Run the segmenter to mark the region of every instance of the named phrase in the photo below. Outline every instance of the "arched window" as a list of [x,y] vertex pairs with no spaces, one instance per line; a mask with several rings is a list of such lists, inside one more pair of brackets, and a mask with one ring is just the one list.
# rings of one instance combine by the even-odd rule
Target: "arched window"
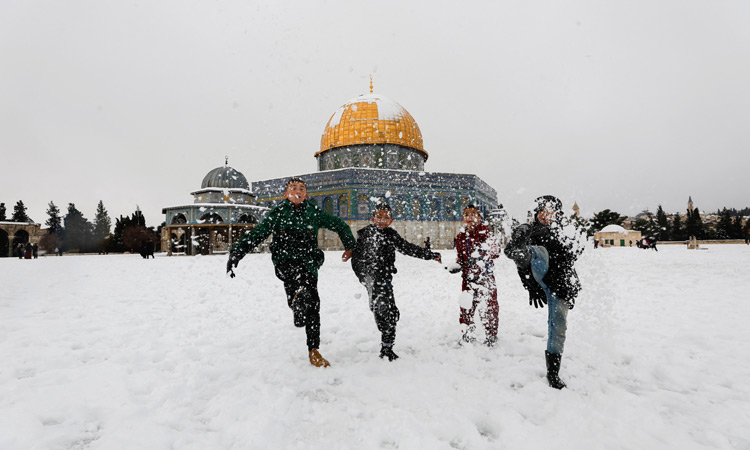
[[257,224],[258,222],[257,218],[250,214],[242,214],[238,219],[238,223],[249,224]]
[[394,217],[400,219],[404,217],[406,208],[405,200],[401,197],[394,197],[392,201]]
[[430,220],[437,220],[439,219],[440,207],[440,202],[438,198],[433,198],[429,200],[429,216]]
[[462,197],[461,200],[460,215],[462,215],[464,210],[470,203],[470,199],[467,197]]
[[357,207],[357,214],[360,219],[368,219],[370,214],[370,208],[369,201],[368,197],[364,195],[360,195],[358,198]]
[[447,220],[455,220],[459,218],[459,215],[456,210],[456,199],[453,197],[448,197],[445,201],[445,215]]
[[346,195],[341,195],[338,200],[338,206],[339,212],[338,217],[343,218],[349,217],[349,210],[348,199]]
[[209,214],[205,214],[200,218],[199,223],[210,224],[212,224],[223,223],[223,219],[218,214],[214,213],[207,213]]
[[187,220],[185,215],[181,213],[177,213],[179,214],[174,215],[172,219],[171,224],[186,224]]
[[418,197],[414,197],[413,199],[412,197],[412,216],[413,218],[418,220],[422,217],[422,213],[421,209],[422,207],[420,199]]
[[325,212],[332,215],[333,213],[333,202],[331,198],[327,197],[324,201],[323,204],[323,208]]

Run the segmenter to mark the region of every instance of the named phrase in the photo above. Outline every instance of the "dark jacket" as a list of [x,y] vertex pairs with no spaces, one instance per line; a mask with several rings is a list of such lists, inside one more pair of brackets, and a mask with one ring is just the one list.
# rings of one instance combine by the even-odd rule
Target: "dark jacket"
[[366,227],[358,231],[357,244],[351,260],[352,268],[357,276],[361,281],[367,275],[371,275],[377,279],[392,279],[392,275],[398,272],[395,266],[395,250],[405,255],[426,260],[435,259],[439,254],[410,243],[400,236],[396,230],[390,227],[382,229],[371,223]]
[[296,208],[289,200],[284,200],[281,204],[271,210],[264,220],[249,232],[244,235],[232,248],[231,255],[238,261],[247,253],[260,244],[273,233],[273,238],[270,248],[274,266],[289,264],[300,265],[316,276],[318,270],[324,262],[324,255],[317,245],[318,229],[323,228],[331,230],[338,234],[346,250],[353,249],[356,243],[350,228],[343,220],[325,212],[315,205],[306,200]]
[[487,226],[483,223],[480,223],[470,231],[466,230],[461,231],[456,237],[455,243],[457,254],[457,258],[456,262],[461,266],[463,280],[463,290],[469,290],[468,282],[475,282],[483,283],[484,280],[494,278],[494,265],[493,260],[499,257],[501,253],[500,247]]
[[[531,226],[526,245],[533,245],[545,247],[549,254],[549,269],[542,280],[560,300],[567,302],[571,310],[581,287],[578,276],[573,266],[581,252],[573,249],[573,242],[561,235],[561,227],[553,225],[554,229],[535,221]],[[518,268],[518,274],[525,288],[529,293],[530,297],[539,300],[547,298],[541,286],[533,279],[530,264],[522,268]],[[511,241],[508,246],[515,246],[524,244]]]

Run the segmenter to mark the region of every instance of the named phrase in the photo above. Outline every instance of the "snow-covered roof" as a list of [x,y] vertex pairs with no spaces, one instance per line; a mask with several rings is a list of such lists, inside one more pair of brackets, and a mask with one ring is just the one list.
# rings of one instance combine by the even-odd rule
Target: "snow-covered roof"
[[629,230],[624,229],[622,226],[614,224],[609,224],[599,231],[602,232],[610,232],[625,233]]

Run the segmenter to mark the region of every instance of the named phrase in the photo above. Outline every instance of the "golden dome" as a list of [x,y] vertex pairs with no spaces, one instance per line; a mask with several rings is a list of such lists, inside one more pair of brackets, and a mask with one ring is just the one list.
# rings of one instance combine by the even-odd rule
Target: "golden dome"
[[428,154],[424,149],[422,137],[419,127],[409,112],[397,103],[377,94],[370,93],[361,95],[340,107],[329,120],[322,135],[320,151],[316,153],[316,156],[330,149],[353,145],[386,143],[399,145],[421,151],[426,161]]

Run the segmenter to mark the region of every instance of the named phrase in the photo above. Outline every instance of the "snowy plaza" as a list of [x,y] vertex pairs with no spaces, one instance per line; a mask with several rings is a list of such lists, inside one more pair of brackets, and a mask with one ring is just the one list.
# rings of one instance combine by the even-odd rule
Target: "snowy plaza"
[[[546,311],[531,308],[510,260],[502,256],[496,266],[500,304],[500,340],[495,348],[473,345],[457,346],[459,277],[448,274],[440,264],[398,256],[394,288],[401,315],[395,348],[402,358],[391,363],[378,359],[379,334],[367,305],[366,293],[338,252],[328,252],[320,276],[322,353],[333,367],[318,370],[308,363],[303,330],[294,328],[280,280],[275,278],[269,254],[250,254],[240,262],[235,280],[225,277],[226,255],[142,259],[137,255],[43,257],[38,260],[0,259],[0,360],[0,449],[113,449],[413,449],[750,449],[750,359],[746,347],[750,337],[747,269],[750,265],[750,246],[718,244],[699,251],[664,244],[657,252],[633,248],[587,249],[576,266],[584,288],[569,316],[568,340],[560,374],[569,388],[558,391],[549,387],[545,378]],[[456,253],[443,250],[443,263],[450,262]]]

